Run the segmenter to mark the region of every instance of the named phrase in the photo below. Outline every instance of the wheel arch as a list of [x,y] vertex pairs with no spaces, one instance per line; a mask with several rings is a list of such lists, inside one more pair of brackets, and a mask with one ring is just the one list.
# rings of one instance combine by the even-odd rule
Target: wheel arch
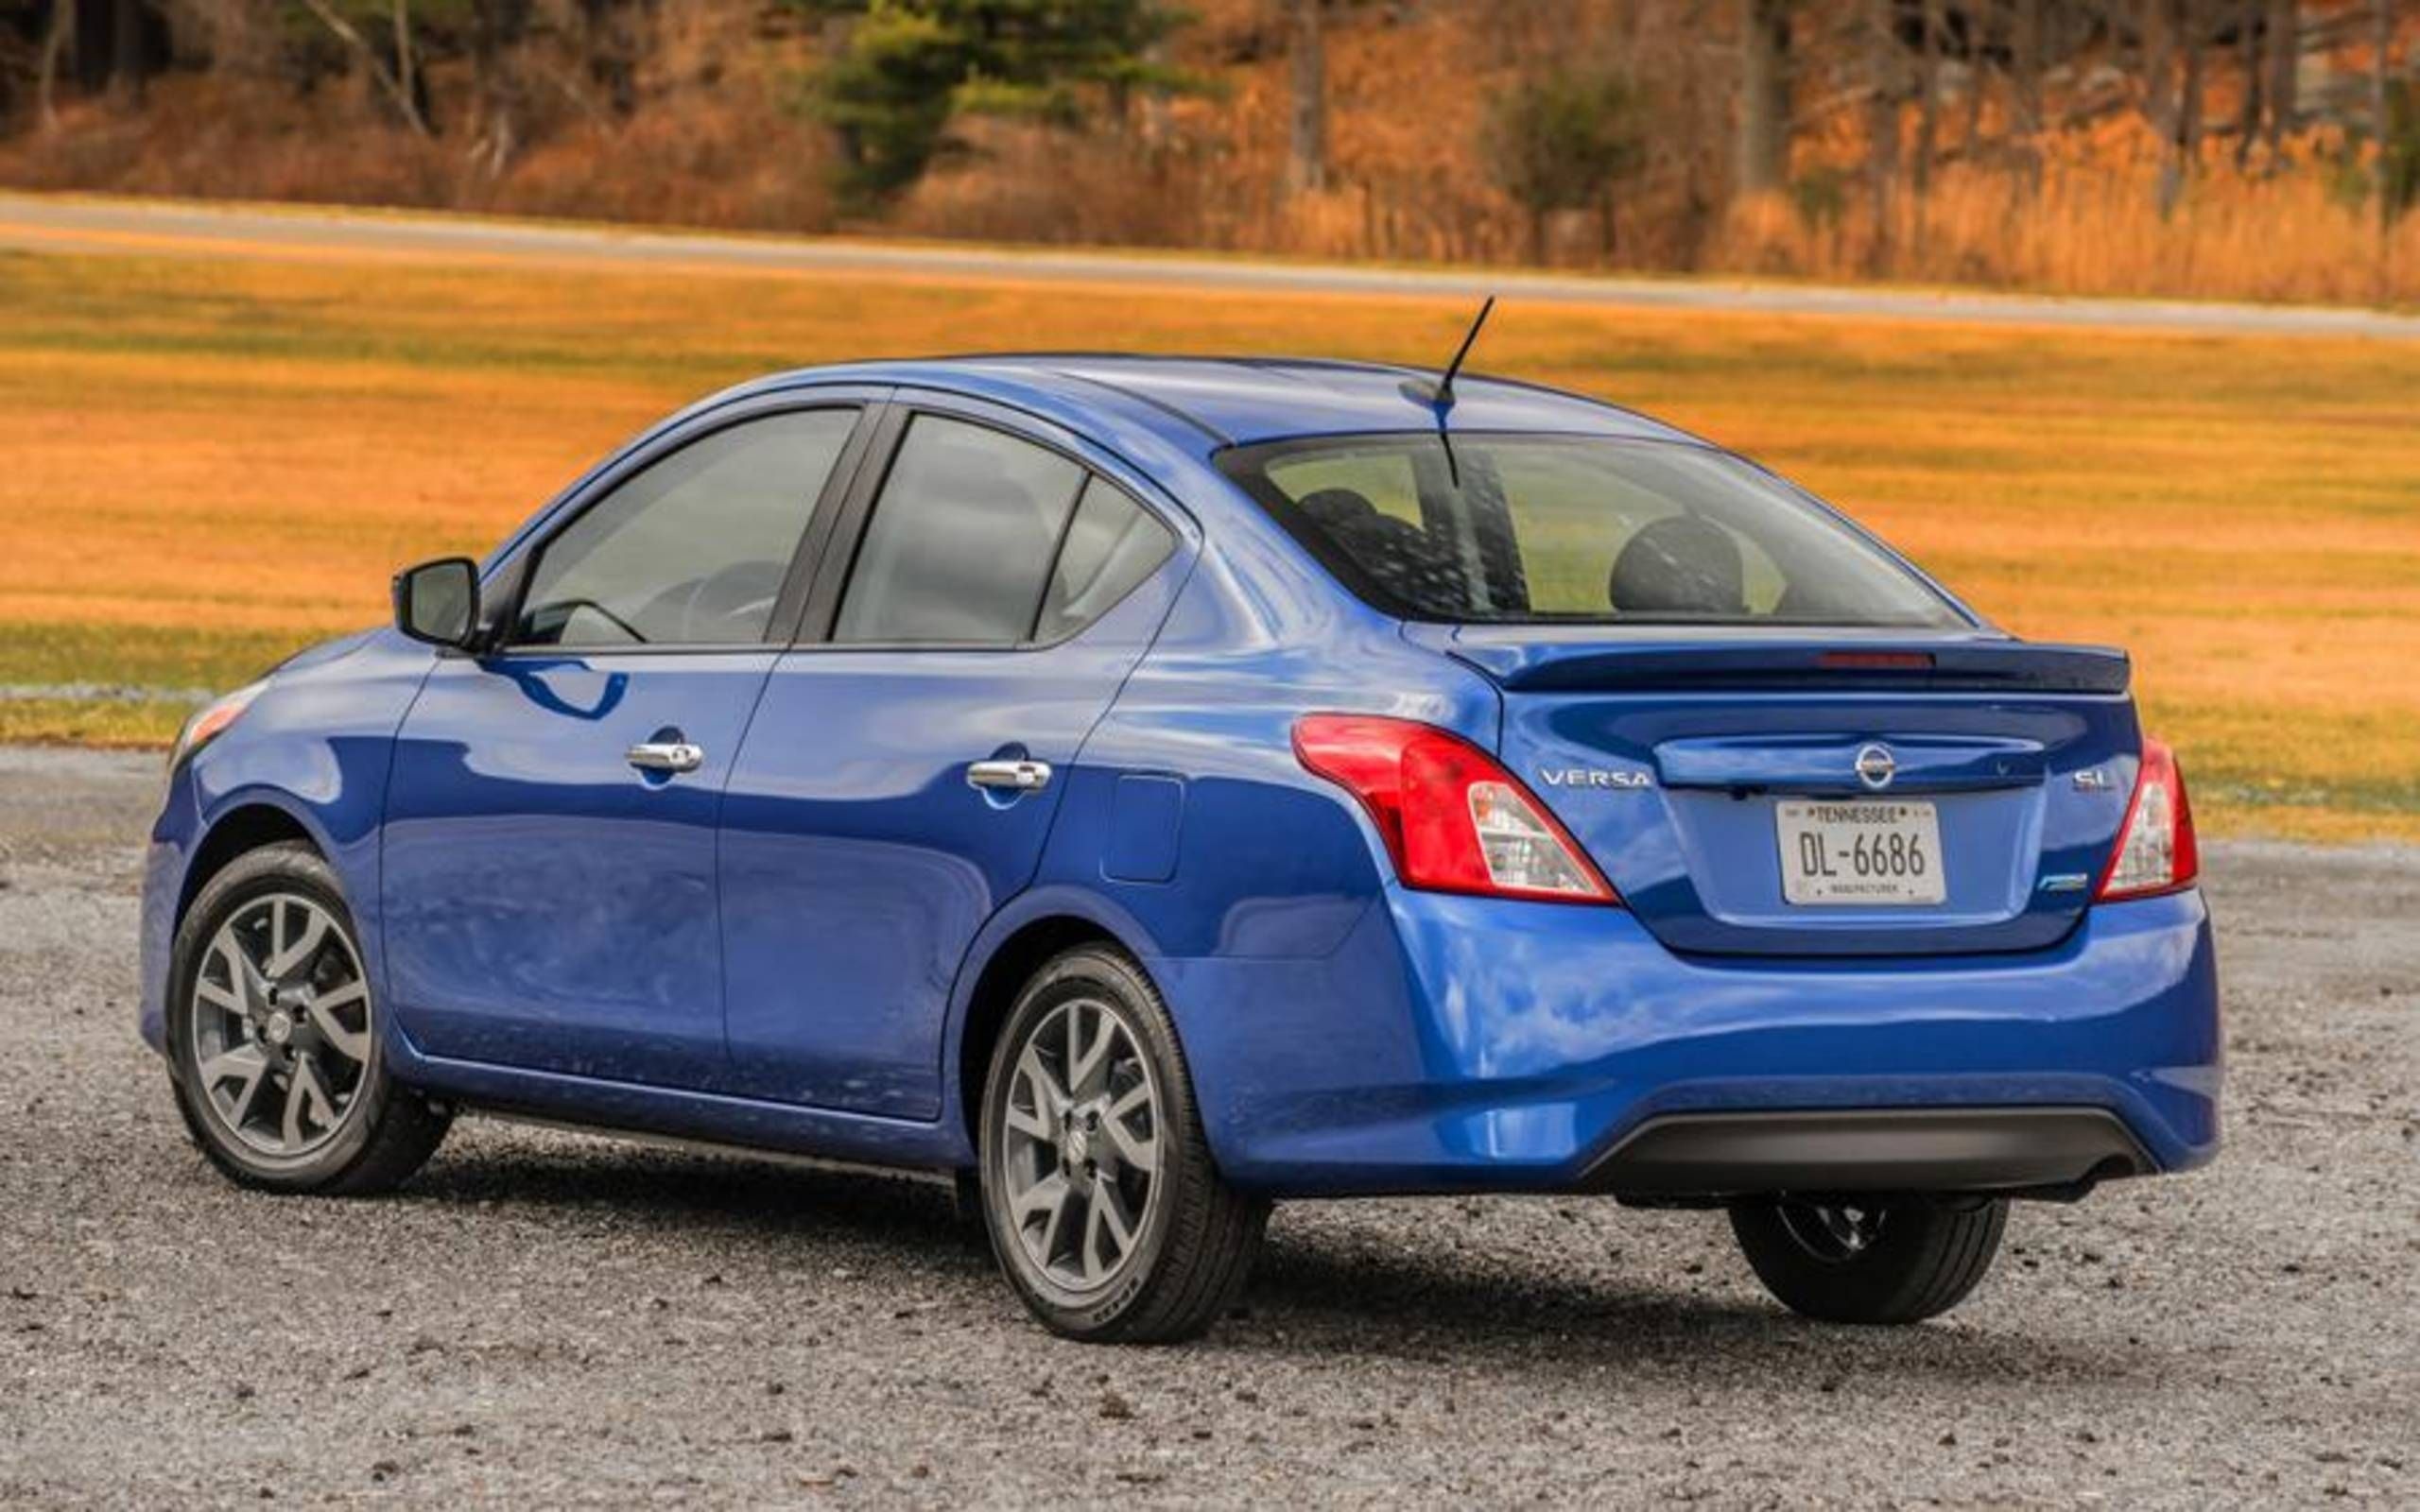
[[979,1116],[991,1054],[1020,989],[1045,962],[1068,949],[1090,943],[1111,946],[1129,955],[1149,976],[1149,936],[1132,920],[1117,915],[1091,896],[1065,888],[1032,894],[996,915],[970,953],[960,973],[960,987],[945,1059],[942,1117],[956,1117],[971,1161],[979,1144]]
[[233,802],[209,820],[195,847],[180,886],[171,926],[182,923],[195,900],[213,877],[240,856],[271,844],[302,841],[325,860],[329,850],[312,826],[287,807],[255,795]]

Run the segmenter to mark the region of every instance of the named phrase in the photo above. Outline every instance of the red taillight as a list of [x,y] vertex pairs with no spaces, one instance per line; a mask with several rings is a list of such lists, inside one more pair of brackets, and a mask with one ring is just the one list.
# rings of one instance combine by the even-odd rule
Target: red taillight
[[1615,892],[1568,834],[1515,778],[1475,746],[1446,731],[1413,721],[1365,715],[1319,714],[1303,717],[1294,727],[1293,744],[1304,767],[1353,792],[1374,819],[1404,885],[1430,890],[1572,902],[1617,902]]
[[1929,671],[1935,666],[1933,654],[1923,652],[1871,651],[1835,650],[1820,653],[1817,665],[1824,670],[1874,670]]
[[2173,752],[2165,743],[2146,736],[2137,779],[2118,841],[2095,892],[2101,901],[2148,896],[2178,890],[2193,884],[2198,874],[2198,850],[2186,786]]

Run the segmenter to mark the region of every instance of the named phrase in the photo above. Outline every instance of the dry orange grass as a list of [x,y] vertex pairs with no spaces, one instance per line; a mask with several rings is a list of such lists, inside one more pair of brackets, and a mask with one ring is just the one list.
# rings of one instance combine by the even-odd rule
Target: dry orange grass
[[2383,238],[2371,205],[2336,199],[2310,173],[2280,178],[2234,170],[2223,145],[2213,145],[2204,168],[2169,215],[2157,212],[2152,163],[2051,164],[2038,195],[2028,196],[2005,169],[1948,164],[1922,209],[1904,199],[1896,208],[1890,253],[1876,259],[1870,210],[1855,202],[1836,217],[1810,218],[1776,197],[1734,206],[1707,263],[1713,268],[1843,282],[1868,278],[1879,265],[1894,279],[2091,295],[2188,297],[2287,301],[2407,304],[2420,301],[2420,215],[2407,215]]
[[[752,372],[844,356],[994,348],[1295,351],[1432,362],[1449,349],[1468,311],[1438,302],[677,271],[650,275],[464,268],[403,260],[182,261],[20,256],[0,264],[0,684],[120,683],[178,687],[235,681],[285,646],[380,617],[390,570],[423,555],[484,548],[616,439],[675,404]],[[2180,742],[2214,828],[2420,840],[2420,349],[2385,342],[2143,335],[1517,307],[1503,310],[1479,352],[1484,366],[1644,406],[1767,459],[1870,521],[1998,620],[2025,634],[2129,644],[2152,723]],[[175,724],[174,705],[0,700],[0,732],[23,738],[158,740]]]

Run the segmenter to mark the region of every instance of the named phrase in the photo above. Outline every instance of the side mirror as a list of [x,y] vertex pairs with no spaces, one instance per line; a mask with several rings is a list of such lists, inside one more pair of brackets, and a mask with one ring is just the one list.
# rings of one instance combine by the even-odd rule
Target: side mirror
[[408,638],[441,646],[467,648],[475,638],[478,623],[479,595],[475,563],[465,558],[447,558],[419,564],[397,574],[391,585],[396,627]]

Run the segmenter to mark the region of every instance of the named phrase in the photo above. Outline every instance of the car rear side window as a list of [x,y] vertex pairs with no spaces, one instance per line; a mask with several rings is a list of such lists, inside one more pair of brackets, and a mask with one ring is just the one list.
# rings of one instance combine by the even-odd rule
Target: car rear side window
[[808,518],[859,413],[854,406],[788,412],[742,421],[689,443],[621,483],[544,543],[532,569],[511,637],[516,645],[598,648],[637,645],[751,644],[764,640]]
[[903,438],[859,548],[833,633],[837,642],[925,644],[1012,645],[1030,641],[1039,609],[1087,474],[1080,465],[1051,451],[982,425],[925,413],[913,419]]
[[1434,433],[1330,438],[1240,449],[1222,456],[1220,465],[1351,589],[1383,610],[1409,618],[1454,623],[1713,624],[1954,627],[1967,623],[1951,603],[1888,550],[1807,496],[1759,468],[1712,447],[1671,441],[1485,433],[1453,437],[1451,455]]
[[1174,549],[1175,540],[1167,528],[1121,490],[1096,476],[1086,484],[1062,547],[1033,632],[1033,640],[1047,643],[1072,636],[1118,603],[1165,561]]
[[865,530],[833,630],[834,641],[891,646],[1013,646],[1066,639],[1106,612],[1168,558],[1177,537],[1131,497],[1056,452],[970,421],[922,413],[911,420]]

